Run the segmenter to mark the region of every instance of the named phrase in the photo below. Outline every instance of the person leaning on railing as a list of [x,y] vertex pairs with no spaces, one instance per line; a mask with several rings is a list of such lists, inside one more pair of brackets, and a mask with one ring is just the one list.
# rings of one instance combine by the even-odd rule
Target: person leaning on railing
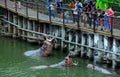
[[73,13],[75,9],[75,2],[76,1],[72,0],[71,1],[69,5],[70,9],[71,9],[73,18],[73,22],[75,22],[74,18],[74,14]]
[[54,13],[55,8],[54,4],[51,4],[50,7],[51,14],[52,16],[52,20],[55,20],[55,11]]
[[57,7],[57,12],[59,19],[60,17],[59,21],[61,21],[62,15],[62,10],[63,4],[62,0],[56,0],[55,3],[55,4]]
[[114,27],[114,17],[113,19],[114,15],[114,10],[113,12],[112,8],[108,8],[110,9],[107,9],[107,15],[109,20],[110,28],[111,29],[115,28]]
[[105,29],[106,31],[110,31],[110,29],[113,29],[114,25],[113,27],[114,23],[113,24],[114,20],[113,19],[114,15],[114,11],[110,8],[106,10],[105,13],[104,17]]

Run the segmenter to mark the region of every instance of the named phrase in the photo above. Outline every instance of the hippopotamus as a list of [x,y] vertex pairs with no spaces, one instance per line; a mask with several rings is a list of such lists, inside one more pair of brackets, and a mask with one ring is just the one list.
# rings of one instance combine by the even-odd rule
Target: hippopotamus
[[[78,64],[73,62],[72,58],[74,54],[72,56],[73,51],[72,53],[69,53],[67,57],[64,57],[66,58],[62,61],[58,63],[50,65],[43,65],[30,67],[33,69],[39,69],[52,68],[60,68],[64,67],[77,66]],[[70,55],[69,56],[69,54],[70,54]]]
[[87,68],[98,71],[104,74],[113,75],[117,75],[116,72],[113,71],[113,72],[103,68],[92,64],[88,64],[87,67]]
[[53,42],[54,38],[48,39],[48,36],[46,34],[46,38],[42,46],[42,47],[39,48],[39,49],[27,51],[24,53],[25,56],[34,57],[46,56],[50,56],[52,54]]

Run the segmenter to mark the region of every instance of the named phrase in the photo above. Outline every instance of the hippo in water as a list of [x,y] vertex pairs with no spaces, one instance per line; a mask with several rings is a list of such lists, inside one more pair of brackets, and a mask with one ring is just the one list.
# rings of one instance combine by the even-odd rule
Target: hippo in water
[[87,67],[87,68],[98,71],[104,74],[113,75],[117,75],[116,72],[113,71],[113,72],[106,69],[100,67],[92,64],[88,64]]
[[27,51],[24,53],[25,56],[34,57],[46,56],[50,56],[52,54],[53,42],[54,39],[53,38],[49,39],[48,40],[48,36],[46,35],[45,35],[46,38],[42,46],[42,47],[39,48],[39,49]]
[[64,57],[66,58],[62,61],[58,63],[50,65],[43,65],[30,67],[33,69],[39,69],[52,68],[60,68],[64,67],[77,66],[78,64],[73,62],[72,57],[74,57],[70,55],[66,57]]

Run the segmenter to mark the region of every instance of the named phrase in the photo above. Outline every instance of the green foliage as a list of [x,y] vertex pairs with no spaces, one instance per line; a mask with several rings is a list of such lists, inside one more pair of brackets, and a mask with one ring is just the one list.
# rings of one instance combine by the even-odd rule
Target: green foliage
[[112,7],[112,5],[114,2],[114,0],[97,0],[96,4],[96,8],[101,8],[99,9],[105,10],[111,7]]
[[120,0],[114,0],[116,1],[112,0],[97,0],[96,4],[96,8],[101,8],[99,9],[106,10],[108,8],[110,8],[115,5],[118,7],[120,7]]

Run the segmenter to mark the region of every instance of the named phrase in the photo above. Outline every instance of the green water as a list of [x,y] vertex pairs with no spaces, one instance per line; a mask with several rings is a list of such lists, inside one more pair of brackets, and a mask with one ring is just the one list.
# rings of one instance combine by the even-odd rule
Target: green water
[[53,51],[55,52],[54,56],[48,57],[42,57],[38,59],[34,59],[27,57],[26,58],[23,54],[25,51],[39,48],[39,45],[36,45],[32,44],[19,40],[17,40],[9,38],[0,37],[0,77],[111,77],[113,76],[105,75],[96,71],[91,70],[86,68],[87,62],[86,60],[83,60],[79,58],[74,58],[74,62],[75,61],[79,63],[79,66],[73,67],[56,68],[51,68],[36,70],[31,69],[30,67],[34,66],[43,65],[48,65],[52,64],[57,63],[63,60],[65,56],[65,54],[64,54],[59,51]]

